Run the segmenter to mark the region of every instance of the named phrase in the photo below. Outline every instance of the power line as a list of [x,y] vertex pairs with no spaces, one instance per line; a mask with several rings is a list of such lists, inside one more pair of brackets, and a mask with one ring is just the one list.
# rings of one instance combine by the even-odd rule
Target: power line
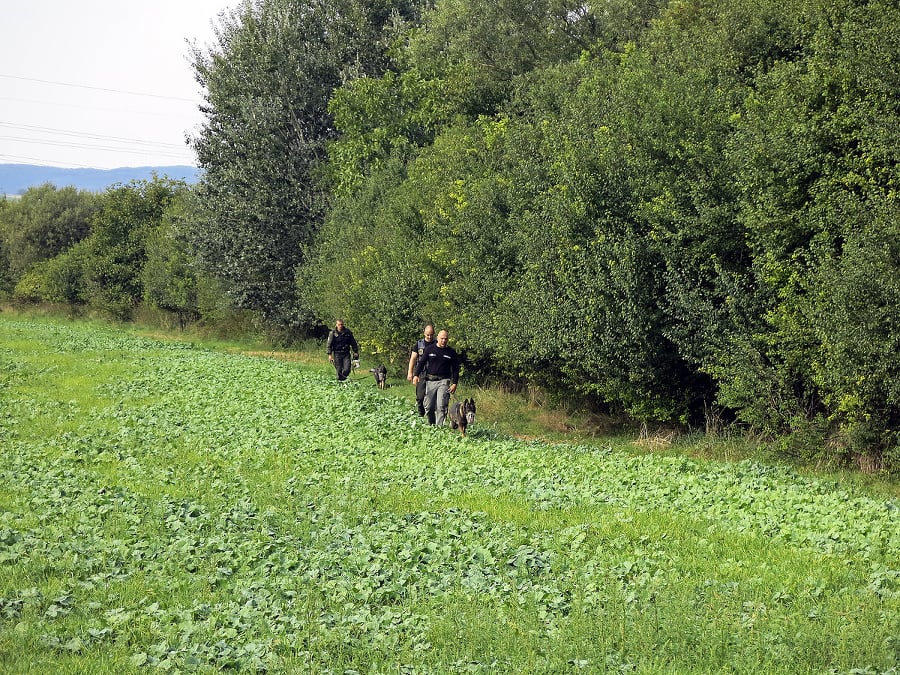
[[[104,105],[97,105],[74,103],[67,101],[55,100],[51,101],[27,98],[0,96],[0,101],[19,103],[36,104],[44,106],[63,107],[108,112],[116,112],[155,117],[171,117],[183,115],[182,108],[172,108],[166,111],[149,109],[145,107],[141,108],[112,107]],[[200,101],[191,101],[193,107],[199,109]],[[182,106],[186,99],[177,99],[178,105]]]
[[[188,144],[172,143],[46,126],[22,123],[9,117],[13,109],[11,105],[4,115],[6,121],[0,121],[0,131],[9,130],[12,134],[0,136],[6,146],[19,146],[0,148],[0,157],[9,158],[19,157],[26,160],[44,161],[7,154],[2,151],[22,149],[29,154],[37,153],[37,146],[67,148],[76,152],[83,151],[122,154],[150,157],[157,156],[165,163],[169,157],[173,163],[192,164],[196,161]],[[111,88],[97,87],[69,82],[27,77],[0,73],[1,78],[86,90],[102,91],[137,97],[145,97],[163,102],[177,103],[180,107],[187,103],[198,107],[201,97],[192,99]],[[140,102],[135,100],[134,104],[151,108],[150,110],[129,111],[129,115],[155,114],[148,101]],[[63,100],[50,101],[30,101],[51,106],[72,105]],[[72,106],[113,112],[105,107],[75,105]],[[76,157],[75,162],[64,162],[74,166],[82,166]],[[0,96],[0,101],[17,100]],[[25,146],[35,146],[33,151],[26,150]],[[106,128],[98,128],[101,133]]]
[[93,150],[97,151],[136,154],[164,156],[176,158],[181,158],[187,154],[164,150],[155,150],[152,148],[139,148],[115,147],[95,145],[80,143],[71,143],[49,140],[40,140],[31,138],[0,136],[0,140],[4,140],[16,142],[22,142],[34,145],[41,145]]
[[[80,132],[23,124],[15,124],[7,122],[0,122],[0,127],[8,127],[16,130],[31,131],[42,133],[87,139],[109,141],[124,143],[132,143],[161,148],[185,148],[184,144],[178,144],[143,140],[137,139],[103,135],[86,132]],[[25,140],[7,137],[7,140]]]
[[194,103],[197,99],[190,99],[182,97],[170,96],[140,92],[76,84],[72,83],[10,75],[0,74],[0,78],[4,78],[25,81],[84,89],[138,96],[190,102]]
[[[0,159],[7,160],[15,160],[31,162],[37,162],[41,164],[47,161],[46,158],[39,158],[1,153],[0,154]],[[68,166],[62,168],[95,168],[88,165],[68,162],[59,162]]]

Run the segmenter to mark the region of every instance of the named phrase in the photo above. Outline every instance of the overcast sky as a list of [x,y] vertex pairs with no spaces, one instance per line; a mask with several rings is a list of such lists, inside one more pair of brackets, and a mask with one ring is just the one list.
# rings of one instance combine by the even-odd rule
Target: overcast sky
[[38,164],[51,166],[105,168],[196,164],[192,151],[184,143],[185,134],[193,134],[203,120],[197,108],[202,99],[200,86],[194,81],[187,40],[203,46],[213,42],[213,27],[222,11],[241,4],[236,0],[0,0],[0,163]]

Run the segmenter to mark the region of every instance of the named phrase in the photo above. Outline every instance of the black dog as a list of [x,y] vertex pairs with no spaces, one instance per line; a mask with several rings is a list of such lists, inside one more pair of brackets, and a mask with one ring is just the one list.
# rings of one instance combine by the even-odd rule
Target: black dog
[[369,372],[373,373],[376,385],[379,389],[384,390],[386,386],[387,371],[384,365],[380,365],[372,369],[371,368]]
[[463,437],[465,437],[467,427],[475,422],[476,407],[474,399],[467,399],[461,402],[457,402],[452,405],[449,411],[450,426],[453,429],[459,428]]

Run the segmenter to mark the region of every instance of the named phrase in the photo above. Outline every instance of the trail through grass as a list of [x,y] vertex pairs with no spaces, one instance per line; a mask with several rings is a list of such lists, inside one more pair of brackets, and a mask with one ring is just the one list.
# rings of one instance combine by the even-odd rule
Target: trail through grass
[[239,672],[532,673],[586,672],[699,673],[890,673],[900,668],[900,507],[896,501],[760,463],[717,464],[671,456],[631,455],[610,447],[551,445],[510,439],[476,427],[464,441],[448,430],[424,427],[409,401],[379,392],[366,381],[340,385],[320,369],[148,339],[94,326],[0,318],[0,670],[4,672]]

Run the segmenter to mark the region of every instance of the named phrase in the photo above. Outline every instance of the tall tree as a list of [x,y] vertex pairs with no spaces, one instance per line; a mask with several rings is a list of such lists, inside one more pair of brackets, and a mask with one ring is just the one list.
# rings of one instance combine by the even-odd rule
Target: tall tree
[[[507,170],[503,140],[508,123],[519,116],[519,111],[504,112],[521,78],[546,79],[548,103],[569,84],[557,66],[578,60],[585,50],[617,48],[635,36],[657,9],[650,3],[611,2],[595,11],[591,3],[550,0],[523,3],[480,0],[450,0],[432,5],[420,24],[404,32],[392,54],[398,72],[354,81],[336,91],[330,104],[340,135],[330,146],[330,172],[336,196],[323,233],[316,244],[319,295],[329,310],[377,294],[378,320],[362,306],[354,323],[369,326],[384,350],[395,346],[396,335],[416,335],[423,320],[453,322],[455,344],[467,347],[468,355],[488,367],[498,344],[519,344],[497,320],[498,306],[521,280],[513,247],[522,225],[507,212],[506,191],[522,166]],[[396,241],[403,250],[370,252],[359,243]],[[403,293],[387,282],[392,269],[404,270]],[[514,361],[507,358],[497,368],[521,370],[520,350]],[[394,312],[388,306],[400,294],[404,299]],[[344,281],[357,278],[350,293]],[[342,242],[356,242],[355,250]]]
[[316,322],[302,290],[294,282],[304,258],[304,246],[310,243],[321,222],[324,190],[316,174],[325,155],[325,143],[335,134],[327,103],[335,87],[364,74],[380,74],[384,66],[384,29],[396,16],[410,13],[411,2],[347,0],[246,0],[240,7],[221,17],[214,46],[193,50],[193,64],[197,81],[206,89],[205,124],[193,142],[203,174],[198,192],[205,216],[194,233],[194,243],[203,260],[225,279],[237,305],[259,311],[271,322],[303,328]]
[[601,3],[571,0],[444,0],[436,3],[424,18],[424,28],[413,33],[408,43],[408,63],[430,76],[437,75],[445,81],[445,94],[456,102],[461,111],[471,116],[497,112],[509,94],[516,78],[542,68],[577,60],[583,53],[598,53],[608,49],[621,49],[625,43],[635,39],[659,10],[654,0],[611,0]]

